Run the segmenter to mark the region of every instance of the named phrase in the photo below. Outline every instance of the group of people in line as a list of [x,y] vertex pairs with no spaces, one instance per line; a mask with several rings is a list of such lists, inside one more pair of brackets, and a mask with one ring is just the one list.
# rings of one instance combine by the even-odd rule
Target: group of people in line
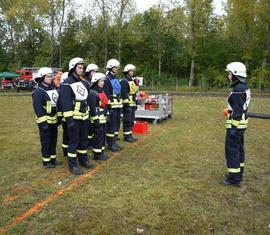
[[46,168],[53,168],[61,164],[56,158],[56,150],[58,131],[58,126],[62,124],[63,130],[63,144],[62,142],[63,154],[67,157],[70,172],[76,175],[84,174],[81,167],[89,169],[95,166],[89,160],[87,152],[88,148],[92,150],[94,160],[103,161],[108,157],[104,154],[106,142],[109,151],[118,152],[124,149],[118,144],[121,119],[123,115],[123,129],[124,141],[132,143],[138,140],[131,134],[135,119],[135,112],[137,108],[137,102],[136,98],[139,88],[139,80],[133,76],[136,68],[133,64],[127,64],[123,71],[124,77],[121,81],[118,76],[120,65],[119,61],[115,59],[111,59],[107,62],[106,69],[106,74],[100,73],[97,64],[90,64],[85,68],[85,61],[81,58],[77,57],[70,60],[69,65],[69,71],[62,74],[60,87],[55,88],[53,81],[53,72],[51,68],[43,67],[38,71],[38,75],[35,79],[38,85],[32,95],[35,114],[40,136],[42,160],[43,164]]
[[[131,64],[126,65],[123,70],[124,78],[120,81],[117,75],[121,64],[115,59],[111,59],[107,62],[106,69],[106,75],[99,72],[98,66],[94,64],[90,64],[85,68],[85,64],[83,58],[73,58],[69,64],[69,72],[64,73],[61,78],[61,86],[56,90],[52,84],[53,72],[50,68],[44,67],[39,70],[38,77],[34,80],[39,84],[33,93],[33,104],[40,135],[41,149],[43,164],[46,168],[53,168],[61,163],[56,158],[56,146],[57,142],[58,126],[62,124],[63,130],[63,153],[67,158],[70,171],[76,175],[84,174],[82,170],[79,166],[89,169],[94,166],[89,160],[87,149],[92,148],[94,159],[102,161],[108,159],[104,153],[106,143],[110,151],[115,152],[121,151],[122,147],[117,143],[120,126],[121,115],[123,115],[123,128],[124,140],[131,143],[136,141],[132,134],[132,128],[134,124],[136,107],[137,109],[136,96],[139,86],[139,81],[134,76],[135,66]],[[233,62],[228,64],[226,69],[232,90],[228,98],[228,107],[226,110],[226,129],[225,154],[228,170],[222,183],[226,186],[239,186],[243,178],[245,161],[244,142],[244,134],[248,124],[247,112],[251,97],[249,89],[247,85],[247,77],[246,66],[240,62]]]

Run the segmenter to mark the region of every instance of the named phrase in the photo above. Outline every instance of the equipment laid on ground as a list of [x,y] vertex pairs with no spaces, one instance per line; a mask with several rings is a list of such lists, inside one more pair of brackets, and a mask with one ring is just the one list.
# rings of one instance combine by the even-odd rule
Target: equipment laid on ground
[[255,113],[252,113],[248,112],[247,115],[249,117],[263,119],[270,119],[270,114]]
[[148,119],[152,120],[153,124],[155,124],[160,121],[172,117],[173,110],[173,106],[172,101],[173,101],[172,96],[168,95],[169,94],[161,95],[162,94],[157,95],[153,95],[147,96],[143,93],[143,95],[139,94],[137,99],[138,103],[137,109],[135,114],[135,118],[138,119]]
[[148,131],[148,122],[144,121],[135,121],[132,131],[135,134],[146,134]]

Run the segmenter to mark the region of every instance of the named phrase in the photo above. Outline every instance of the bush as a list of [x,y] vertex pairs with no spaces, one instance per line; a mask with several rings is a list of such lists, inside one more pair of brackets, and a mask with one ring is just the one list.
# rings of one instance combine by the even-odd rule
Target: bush
[[268,66],[264,68],[261,67],[253,71],[252,75],[251,73],[251,78],[249,79],[249,83],[250,87],[254,88],[258,88],[260,92],[262,90],[269,89],[270,87],[270,66]]

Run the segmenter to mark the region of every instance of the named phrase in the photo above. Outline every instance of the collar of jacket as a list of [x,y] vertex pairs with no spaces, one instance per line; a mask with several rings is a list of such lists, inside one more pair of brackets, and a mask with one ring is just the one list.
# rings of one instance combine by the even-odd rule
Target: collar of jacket
[[86,80],[81,76],[76,75],[78,74],[72,73],[72,75],[71,75],[75,81],[76,79],[77,82],[80,81]]
[[96,83],[92,86],[91,90],[93,90],[99,93],[102,92],[102,88],[98,87],[97,83]]
[[40,83],[39,82],[38,87],[42,88],[42,89],[47,91],[52,90],[52,89],[51,85],[49,85],[47,86],[42,83]]
[[109,71],[108,75],[107,75],[110,80],[117,79],[119,80],[117,76],[116,78],[116,75],[114,75],[110,72]]
[[126,75],[125,78],[125,79],[129,81],[133,81],[133,80],[130,76]]

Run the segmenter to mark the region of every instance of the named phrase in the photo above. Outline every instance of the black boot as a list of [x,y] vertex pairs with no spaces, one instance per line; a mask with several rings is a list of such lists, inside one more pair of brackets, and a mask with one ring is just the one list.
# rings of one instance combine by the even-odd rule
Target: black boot
[[124,149],[123,147],[116,143],[114,144],[118,149],[119,147],[120,151]]
[[104,161],[108,159],[107,158],[104,154],[99,154],[101,155],[94,155],[94,160],[100,161]]
[[103,153],[102,156],[102,160],[105,160],[103,161],[108,160],[108,156]]
[[229,186],[240,187],[240,183],[232,183],[227,179],[226,179],[222,182],[221,183],[225,186]]
[[88,161],[87,161],[83,163],[79,163],[80,165],[81,166],[87,169],[90,169],[96,166]]
[[124,137],[124,141],[131,143],[138,141],[136,140],[138,139],[132,136],[133,135],[129,135]]
[[114,145],[110,145],[112,146],[108,146],[108,149],[113,152],[119,152],[122,150],[118,147],[120,146]]
[[88,145],[87,149],[90,150],[94,149],[93,148],[93,146],[92,145]]
[[[224,175],[227,180],[229,177],[229,173],[227,171]],[[240,176],[240,181],[243,181],[243,175]]]
[[67,157],[68,156],[67,151],[66,149],[63,149],[63,153],[64,157]]
[[60,162],[55,158],[56,159],[51,159],[51,163],[55,165],[56,166],[62,165],[62,162]]
[[43,166],[48,169],[52,169],[55,168],[55,164],[54,164],[50,162],[44,162],[43,160]]
[[81,169],[80,167],[76,166],[72,167],[69,168],[70,172],[74,174],[75,175],[82,175],[84,173]]

